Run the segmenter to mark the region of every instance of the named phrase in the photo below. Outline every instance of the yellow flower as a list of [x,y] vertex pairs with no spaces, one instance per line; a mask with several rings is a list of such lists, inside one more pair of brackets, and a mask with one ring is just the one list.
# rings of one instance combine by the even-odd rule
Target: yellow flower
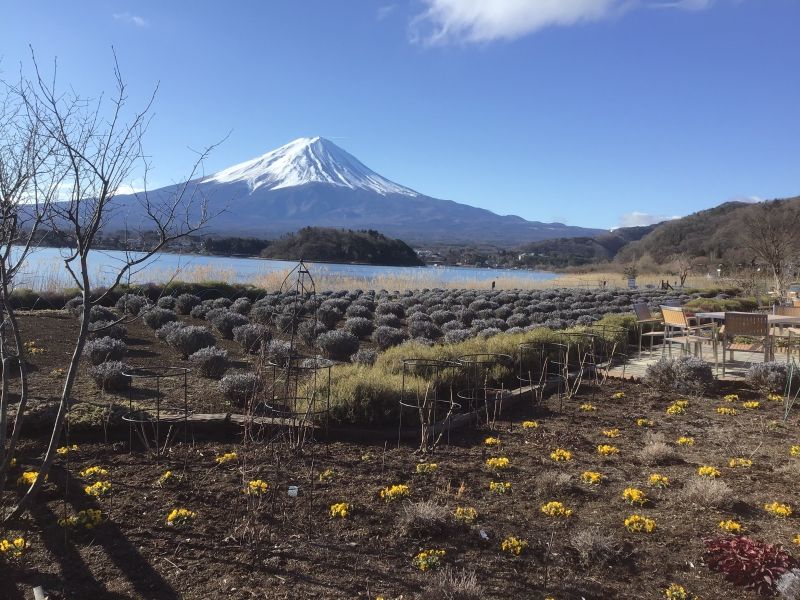
[[693,446],[695,441],[693,437],[687,436],[682,436],[677,439],[676,443],[679,445],[688,446]]
[[556,501],[550,501],[540,506],[540,511],[547,516],[554,518],[565,518],[570,517],[573,513],[573,509],[566,507],[562,502]]
[[[17,483],[19,485],[25,485],[30,486],[34,484],[37,480],[39,475],[38,471],[26,471],[18,478]],[[45,476],[45,482],[47,479]]]
[[236,452],[229,452],[221,455],[215,458],[215,462],[219,465],[224,465],[230,462],[234,462],[238,460],[238,456]]
[[697,472],[700,476],[713,479],[717,478],[721,476],[721,473],[716,467],[705,465],[698,467]]
[[95,497],[100,497],[105,495],[110,492],[112,487],[110,482],[101,480],[94,483],[90,485],[84,487],[85,494]]
[[486,464],[490,469],[497,470],[504,470],[510,468],[510,460],[506,457],[494,457],[486,460]]
[[780,402],[784,399],[782,395],[778,394],[771,393],[767,395],[767,400],[772,401]]
[[107,469],[97,466],[92,466],[81,471],[79,474],[80,478],[89,479],[95,477],[106,477],[109,475],[109,471]]
[[331,518],[340,518],[345,519],[349,514],[349,504],[345,503],[335,503],[330,506],[330,514]]
[[760,402],[756,401],[749,401],[742,403],[742,407],[746,409],[752,409],[750,410],[758,409],[760,406]]
[[619,429],[617,428],[612,428],[614,429],[603,430],[602,433],[605,436],[611,438],[616,438],[620,436],[621,434]]
[[693,596],[690,595],[683,586],[675,583],[671,583],[669,587],[665,589],[664,593],[666,600],[692,600]]
[[457,507],[454,513],[454,516],[457,521],[465,523],[470,524],[477,519],[478,513],[476,509],[471,507]]
[[597,451],[600,455],[608,457],[612,455],[619,454],[619,449],[612,445],[602,444],[597,446]]
[[430,549],[428,550],[424,550],[416,555],[412,562],[421,571],[425,571],[436,568],[440,566],[441,560],[445,555],[445,550],[437,549]]
[[672,403],[666,410],[667,415],[682,415],[686,413],[685,408],[677,403]]
[[167,470],[156,480],[156,485],[160,487],[168,484],[175,480],[176,478],[175,474],[171,470]]
[[718,414],[723,415],[730,416],[734,416],[738,414],[738,411],[734,408],[721,406],[723,407],[717,407],[716,411]]
[[8,540],[4,539],[0,540],[0,554],[1,554],[15,558],[21,557],[27,547],[27,543],[25,539],[21,537],[18,537],[9,542]]
[[319,474],[319,481],[322,482],[326,482],[334,478],[335,474],[334,470],[329,468]]
[[730,468],[735,468],[739,467],[744,468],[748,468],[752,466],[752,460],[745,458],[739,457],[737,458],[731,458],[728,463]]
[[418,463],[416,466],[416,474],[423,474],[427,475],[432,474],[436,472],[438,468],[438,463]]
[[740,533],[742,529],[741,524],[735,521],[731,520],[724,520],[719,522],[719,528],[729,533]]
[[525,549],[528,545],[527,541],[523,539],[520,539],[514,536],[510,536],[501,541],[501,550],[515,556],[519,556]]
[[798,534],[792,540],[794,544],[800,546],[800,534]]
[[585,483],[590,485],[594,485],[599,484],[604,477],[605,476],[598,472],[588,471],[584,471],[581,475],[581,480]]
[[489,484],[489,491],[499,494],[505,494],[511,490],[511,482],[497,482],[491,481]]
[[774,516],[782,518],[788,517],[792,515],[793,511],[792,507],[789,505],[776,502],[772,502],[764,505],[764,509],[768,512]]
[[636,488],[626,488],[623,492],[622,496],[625,502],[632,504],[644,505],[647,501],[646,495],[643,491]]
[[167,515],[167,524],[173,526],[179,527],[188,524],[195,519],[196,513],[185,508],[175,508]]
[[76,515],[59,520],[59,525],[63,527],[79,527],[87,529],[92,529],[101,523],[104,519],[102,512],[98,509],[87,509],[78,512]]
[[649,419],[645,418],[638,418],[636,421],[637,426],[642,427],[650,427],[653,425],[653,421]]
[[625,398],[625,393],[620,391],[613,394],[612,397],[614,399],[620,399]]
[[409,496],[410,492],[409,486],[404,484],[396,484],[398,485],[393,485],[383,488],[380,492],[380,497],[387,502],[390,502]]
[[727,402],[735,402],[739,400],[739,398],[738,394],[728,394],[723,397],[723,400]]
[[656,525],[655,521],[651,519],[638,514],[632,514],[624,520],[624,525],[628,531],[635,533],[644,532],[651,533],[656,529]]
[[258,496],[265,495],[269,489],[269,484],[261,479],[256,479],[248,482],[248,486],[244,490],[245,495]]
[[525,420],[527,421],[523,421],[522,425],[523,429],[535,429],[539,427],[539,423],[537,421],[533,420]]
[[649,476],[648,482],[651,487],[660,488],[667,488],[669,485],[669,478],[661,474],[654,473]]
[[495,437],[488,437],[484,440],[484,444],[487,446],[495,446],[500,445],[501,442],[499,438]]
[[689,405],[689,401],[685,399],[681,399],[674,402],[674,405],[678,406],[682,408],[687,408]]
[[554,461],[559,462],[564,462],[572,460],[572,452],[561,448],[557,448],[550,454],[550,458]]
[[593,404],[589,403],[584,403],[579,406],[579,410],[586,412],[596,411],[598,409]]
[[70,452],[77,452],[79,449],[77,445],[73,444],[72,446],[64,446],[57,448],[56,452],[60,455],[65,455]]
[[790,455],[794,457],[796,457],[800,456],[800,445],[795,445],[790,447]]

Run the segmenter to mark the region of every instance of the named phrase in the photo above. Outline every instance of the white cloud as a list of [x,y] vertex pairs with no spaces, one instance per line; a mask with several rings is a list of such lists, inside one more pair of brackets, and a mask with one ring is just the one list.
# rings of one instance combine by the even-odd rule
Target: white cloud
[[141,16],[135,15],[128,12],[122,13],[113,13],[113,19],[117,20],[132,24],[138,27],[145,27],[149,26],[149,22]]
[[642,212],[634,211],[625,214],[620,217],[619,227],[625,227],[644,226],[654,224],[665,221],[682,218],[679,216],[675,216],[655,215]]
[[376,14],[376,19],[379,21],[385,20],[387,18],[394,12],[396,8],[396,4],[386,4],[388,5],[383,5],[378,8]]
[[612,18],[634,8],[653,7],[666,9],[703,10],[711,7],[715,0],[423,0],[428,9],[415,17],[411,24],[411,41],[439,44],[455,41],[472,42],[486,42],[503,39],[512,40],[552,26],[566,26],[586,22]]

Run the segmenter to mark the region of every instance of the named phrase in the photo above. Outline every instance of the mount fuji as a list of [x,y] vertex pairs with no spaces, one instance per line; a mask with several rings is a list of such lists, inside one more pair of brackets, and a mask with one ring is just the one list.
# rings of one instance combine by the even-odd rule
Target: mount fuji
[[[387,179],[370,169],[353,156],[330,141],[320,137],[298,139],[258,157],[193,181],[194,197],[203,197],[208,203],[209,213],[218,215],[209,221],[204,233],[217,236],[247,236],[267,239],[308,226],[320,226],[355,229],[373,229],[412,243],[486,243],[508,247],[544,239],[595,235],[604,231],[560,224],[528,221],[517,216],[501,216],[487,210],[452,201],[432,198]],[[121,196],[114,199],[116,208],[104,228],[107,232],[128,227],[147,227],[135,196]],[[180,186],[170,186],[148,192],[151,201],[169,197]]]

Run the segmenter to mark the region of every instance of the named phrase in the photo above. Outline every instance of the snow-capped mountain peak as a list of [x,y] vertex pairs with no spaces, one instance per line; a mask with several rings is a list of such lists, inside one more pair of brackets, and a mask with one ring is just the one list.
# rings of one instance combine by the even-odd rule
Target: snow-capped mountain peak
[[392,194],[400,194],[414,197],[419,196],[417,192],[388,180],[370,169],[353,156],[325,138],[317,137],[297,139],[283,146],[254,159],[232,166],[207,177],[203,181],[224,183],[240,181],[246,181],[252,191],[262,187],[271,190],[299,186],[311,183],[323,183],[355,189],[366,189],[383,195]]

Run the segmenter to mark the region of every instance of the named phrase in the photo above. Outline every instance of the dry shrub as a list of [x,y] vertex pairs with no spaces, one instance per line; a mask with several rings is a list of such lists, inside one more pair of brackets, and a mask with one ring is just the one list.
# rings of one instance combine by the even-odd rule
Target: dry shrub
[[727,484],[718,480],[698,477],[689,481],[684,487],[682,491],[682,498],[687,502],[698,505],[704,508],[721,507],[729,503],[732,495],[732,490]]
[[435,573],[433,580],[420,596],[420,600],[480,600],[485,597],[483,588],[479,585],[476,573],[471,570],[455,570],[448,566]]
[[398,519],[398,528],[403,535],[418,535],[431,536],[443,532],[451,522],[451,513],[447,507],[430,500],[417,502],[408,503],[403,506],[403,510]]
[[586,568],[592,564],[605,564],[613,562],[621,554],[622,546],[612,533],[604,531],[597,527],[588,527],[574,532],[569,541],[569,546],[577,552],[579,561],[582,567]]
[[676,459],[677,454],[674,448],[666,442],[663,434],[651,432],[648,432],[645,437],[645,444],[639,456],[642,463],[651,465],[668,463]]
[[571,475],[567,473],[563,473],[556,471],[547,471],[538,477],[535,484],[537,493],[541,496],[546,497],[554,497],[569,493],[573,488],[573,479]]

